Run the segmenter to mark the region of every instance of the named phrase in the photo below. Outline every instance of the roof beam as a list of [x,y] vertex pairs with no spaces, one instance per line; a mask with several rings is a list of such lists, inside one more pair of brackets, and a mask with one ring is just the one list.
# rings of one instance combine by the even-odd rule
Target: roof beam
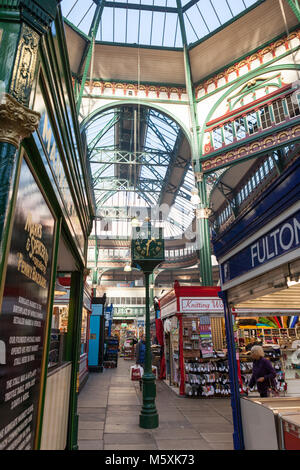
[[105,7],[117,8],[128,9],[139,10],[152,11],[159,12],[172,13],[176,13],[177,15],[177,8],[171,7],[165,7],[156,5],[152,5],[128,3],[105,1],[104,4]]
[[85,65],[78,98],[76,105],[77,111],[79,113],[80,108],[84,89],[88,71],[94,48],[95,39],[99,26],[102,14],[104,7],[104,0],[99,0],[95,12],[91,25],[89,32],[89,42],[85,44],[85,47],[81,59],[78,69],[78,74],[80,74],[82,68],[85,61],[86,61]]
[[299,22],[300,20],[300,8],[299,1],[297,0],[287,0],[288,3],[292,10],[296,16],[298,20]]

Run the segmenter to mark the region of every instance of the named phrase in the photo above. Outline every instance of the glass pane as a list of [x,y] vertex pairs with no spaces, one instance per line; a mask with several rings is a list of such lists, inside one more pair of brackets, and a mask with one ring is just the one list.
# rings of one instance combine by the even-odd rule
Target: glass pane
[[291,96],[288,96],[286,99],[286,101],[288,108],[289,115],[291,118],[296,116],[300,114],[298,103],[297,105],[296,102],[293,101]]
[[212,131],[213,145],[214,149],[218,149],[219,148],[223,145],[222,138],[222,130],[221,128],[217,128]]
[[264,106],[263,108],[259,110],[262,127],[264,129],[271,127],[272,123],[270,113],[269,107],[268,106]]
[[223,128],[224,130],[224,135],[225,145],[227,145],[233,142],[233,128],[232,123],[226,123]]
[[247,118],[248,131],[250,135],[254,134],[255,133],[259,130],[258,125],[257,115],[256,112],[252,112],[254,113],[248,114],[246,120]]
[[235,120],[235,124],[236,136],[238,140],[242,139],[246,137],[246,129],[245,125],[244,118],[238,118]]
[[278,100],[274,102],[273,101],[272,107],[273,105],[273,109],[275,120],[275,121],[277,124],[286,120],[284,111],[283,102],[282,100]]

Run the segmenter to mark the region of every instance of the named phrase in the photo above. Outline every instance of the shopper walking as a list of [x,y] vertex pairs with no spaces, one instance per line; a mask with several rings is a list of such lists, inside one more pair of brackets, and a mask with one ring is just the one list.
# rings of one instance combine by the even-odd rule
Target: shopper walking
[[253,360],[253,371],[252,376],[249,383],[249,387],[252,388],[256,383],[260,397],[269,397],[269,389],[274,387],[275,383],[276,372],[272,365],[270,360],[266,359],[264,356],[264,349],[260,346],[256,345],[251,348],[251,356]]
[[[136,346],[136,364],[141,366],[144,370],[145,364],[146,350],[146,346],[145,335],[143,334],[140,339]],[[142,379],[140,379],[140,389],[142,389]]]
[[144,368],[146,352],[146,346],[145,335],[142,335],[139,342],[137,343],[136,350],[136,364],[140,365]]

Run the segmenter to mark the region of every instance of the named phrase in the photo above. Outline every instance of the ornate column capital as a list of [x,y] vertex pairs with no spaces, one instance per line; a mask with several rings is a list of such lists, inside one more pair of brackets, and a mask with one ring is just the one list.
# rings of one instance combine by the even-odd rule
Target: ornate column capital
[[3,93],[0,97],[0,142],[4,142],[9,143],[18,148],[24,138],[28,137],[38,128],[40,117],[39,113],[28,108],[18,102],[17,100],[7,93]]
[[194,175],[195,173],[195,178],[197,183],[202,182],[204,177],[203,172],[195,172]]
[[211,209],[207,208],[200,208],[196,209],[196,218],[199,219],[208,219],[212,213]]

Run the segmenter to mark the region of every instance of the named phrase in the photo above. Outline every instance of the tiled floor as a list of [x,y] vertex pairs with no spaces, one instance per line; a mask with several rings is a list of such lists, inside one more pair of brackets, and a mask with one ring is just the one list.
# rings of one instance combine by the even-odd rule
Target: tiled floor
[[80,393],[78,403],[79,425],[79,433],[78,440],[79,450],[225,450],[233,450],[233,429],[230,399],[215,398],[211,399],[192,399],[178,396],[163,382],[157,380],[157,390],[156,405],[159,416],[159,427],[151,430],[145,430],[139,426],[139,416],[142,404],[142,393],[139,388],[139,384],[130,380],[129,370],[133,362],[120,358],[116,369],[105,369],[103,373],[90,373],[88,381]]

